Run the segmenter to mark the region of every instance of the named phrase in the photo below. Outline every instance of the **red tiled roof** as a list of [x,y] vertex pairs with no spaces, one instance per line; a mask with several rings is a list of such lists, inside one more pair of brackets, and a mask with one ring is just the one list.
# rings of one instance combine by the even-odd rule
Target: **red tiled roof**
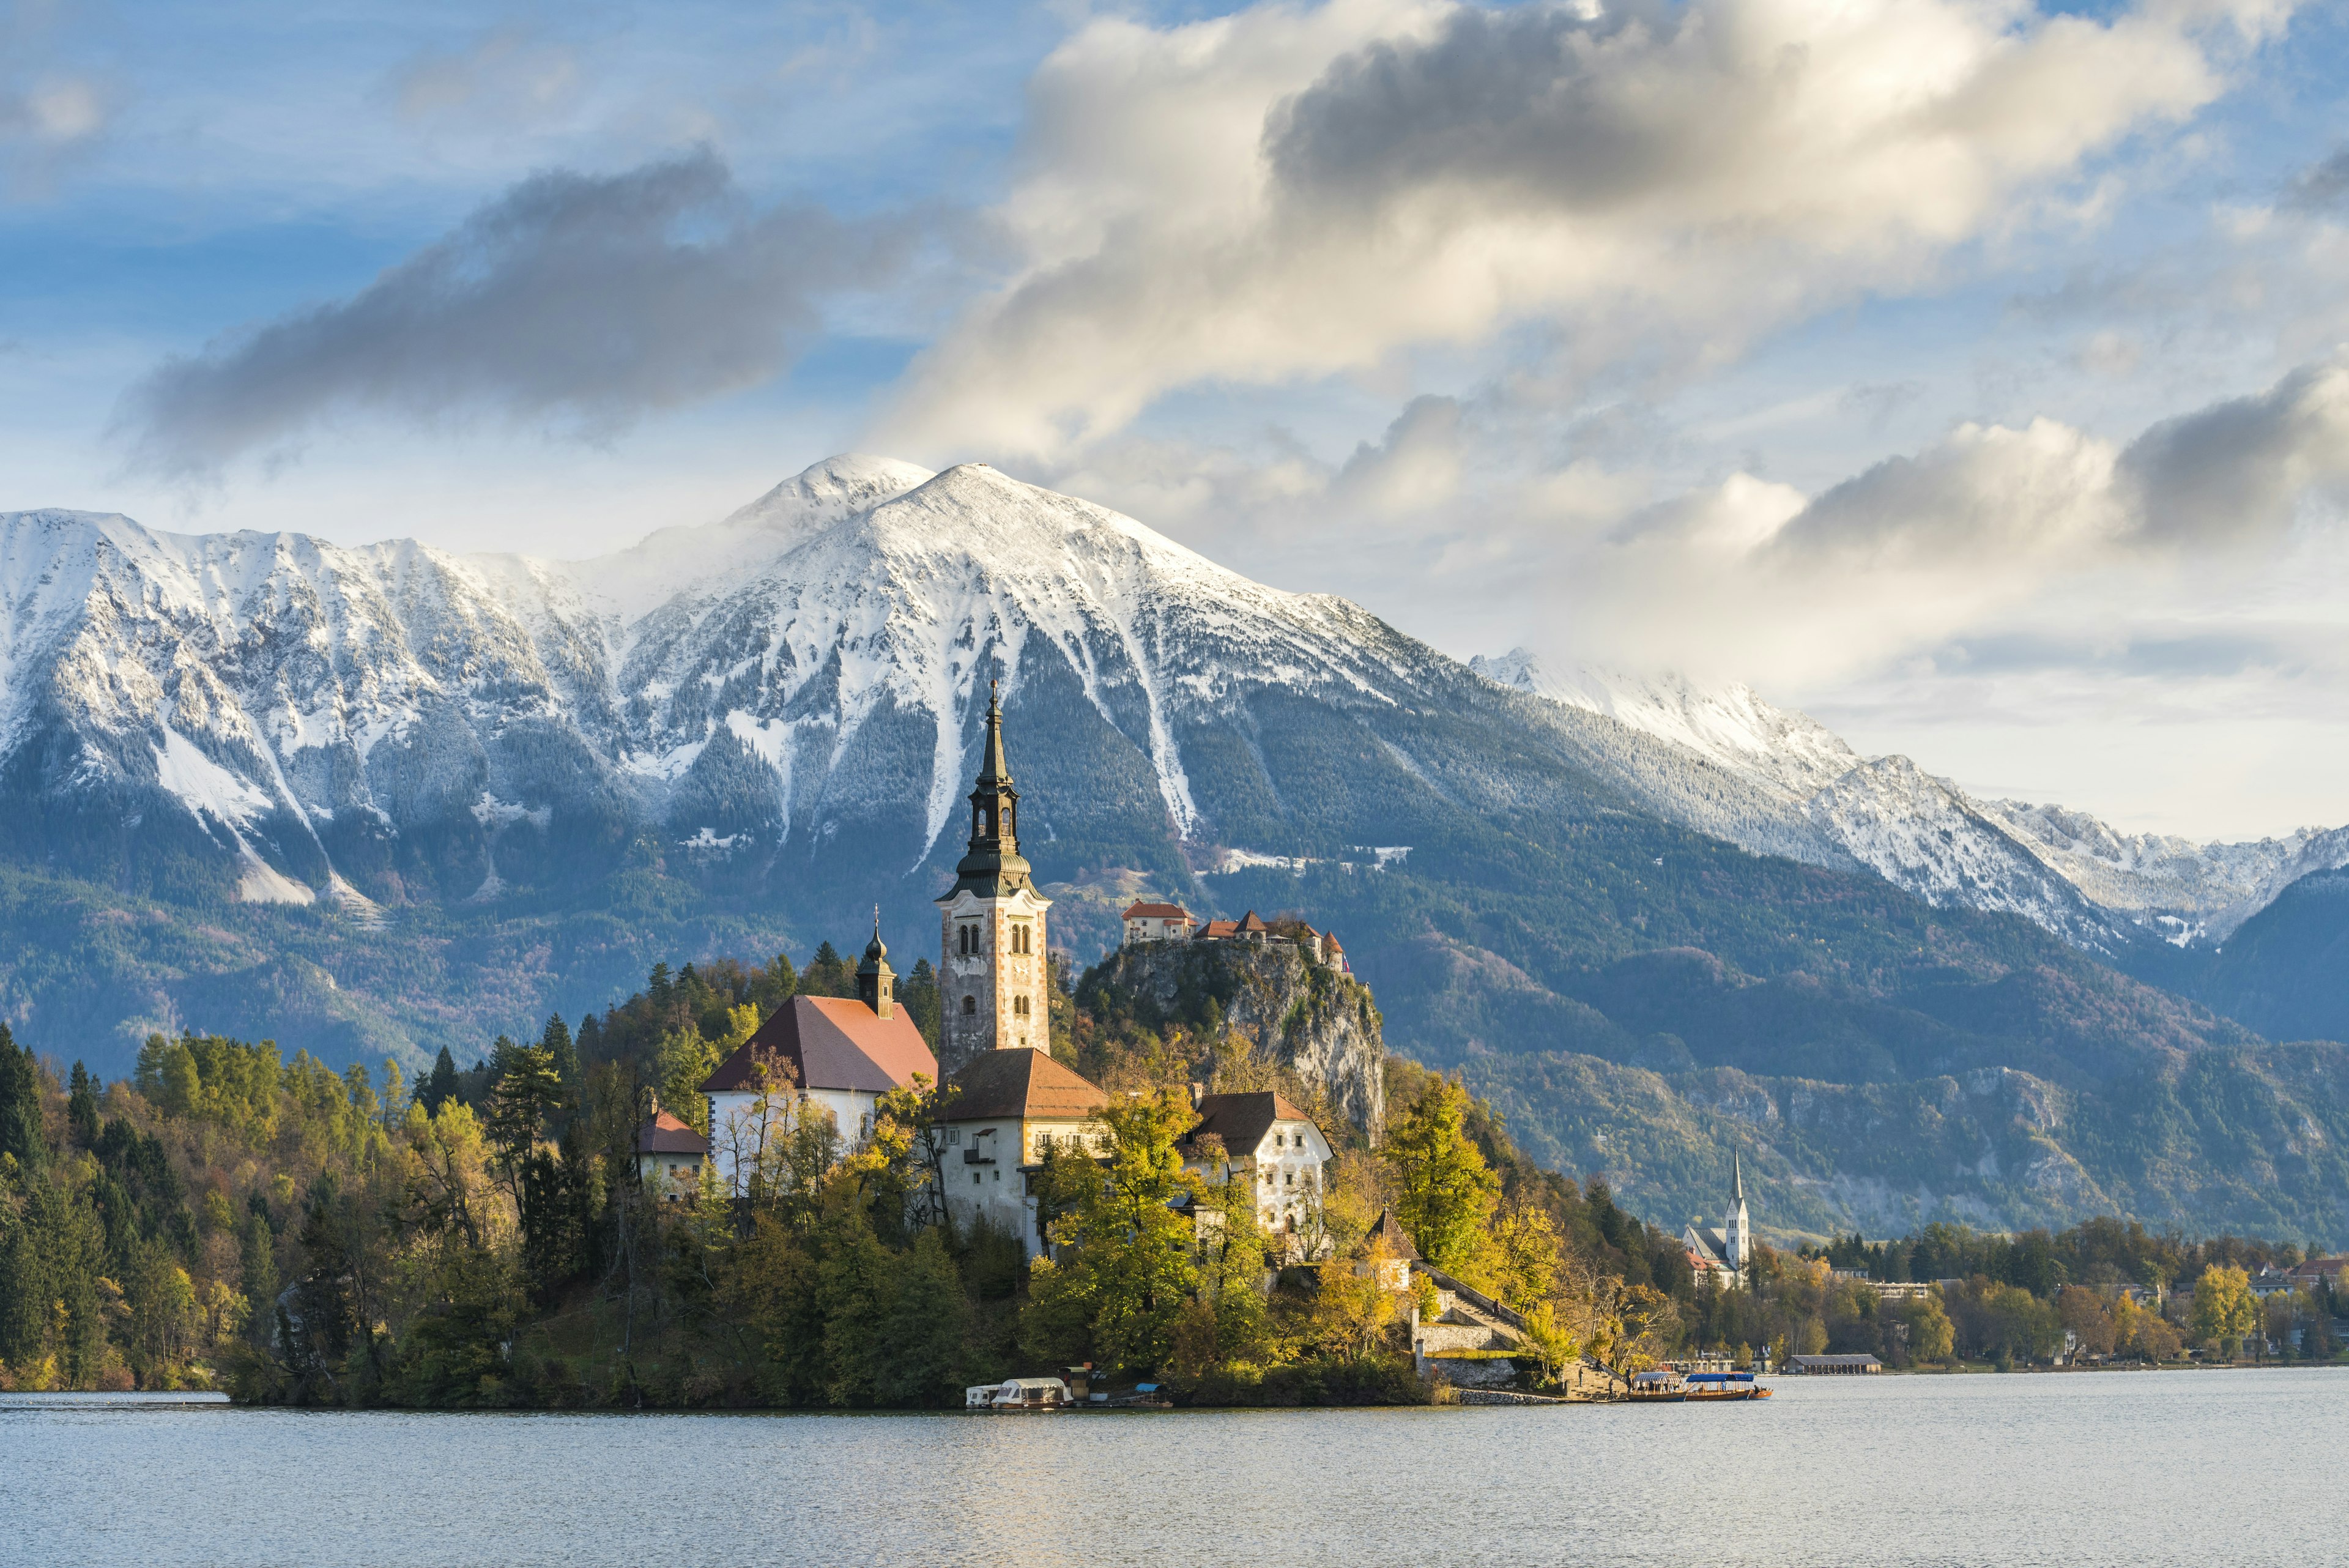
[[1178,905],[1160,902],[1136,902],[1123,911],[1123,919],[1191,919],[1188,910]]
[[937,1118],[941,1123],[1016,1118],[1082,1119],[1096,1114],[1107,1102],[1107,1094],[1043,1052],[1028,1046],[984,1051],[950,1080],[951,1090]]
[[709,1148],[709,1140],[674,1115],[666,1111],[658,1111],[638,1129],[636,1147],[640,1154],[706,1154]]
[[1200,938],[1224,938],[1235,935],[1237,928],[1235,922],[1228,920],[1210,920],[1196,933]]
[[936,1083],[938,1065],[906,1011],[898,1007],[885,1020],[858,999],[797,996],[778,1010],[701,1085],[701,1093],[713,1094],[752,1087],[755,1060],[766,1054],[789,1070],[793,1083],[804,1089],[833,1089],[879,1093],[908,1085],[916,1072]]
[[1271,929],[1251,909],[1245,913],[1237,929],[1240,934],[1267,933]]
[[1322,940],[1326,951],[1335,953],[1342,953],[1344,950],[1333,932],[1323,935]]

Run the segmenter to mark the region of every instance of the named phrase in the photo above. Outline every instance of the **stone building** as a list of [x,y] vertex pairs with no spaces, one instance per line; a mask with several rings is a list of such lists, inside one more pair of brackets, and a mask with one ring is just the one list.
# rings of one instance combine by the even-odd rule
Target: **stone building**
[[953,1075],[933,1126],[943,1189],[949,1213],[965,1231],[980,1222],[1020,1239],[1030,1259],[1041,1254],[1045,1245],[1033,1184],[1050,1147],[1071,1153],[1098,1152],[1104,1137],[1096,1117],[1108,1100],[1105,1092],[1034,1047],[1009,1046],[984,1053]]
[[1134,903],[1123,911],[1123,942],[1129,945],[1139,942],[1189,940],[1197,925],[1195,919],[1179,904],[1144,900]]
[[1178,1146],[1186,1168],[1207,1181],[1219,1183],[1235,1174],[1248,1179],[1255,1188],[1258,1223],[1276,1252],[1303,1262],[1318,1251],[1318,1227],[1314,1222],[1323,1188],[1326,1164],[1334,1153],[1322,1131],[1307,1115],[1276,1092],[1203,1094],[1194,1085],[1195,1107],[1201,1118]]
[[1046,911],[1050,904],[1034,887],[1029,862],[1019,855],[1017,836],[1018,794],[1004,756],[999,703],[991,691],[980,772],[970,796],[971,824],[968,852],[957,866],[957,881],[936,903],[941,913],[941,1053],[950,1071],[971,1062],[986,1051],[1001,1048],[1050,1049]]

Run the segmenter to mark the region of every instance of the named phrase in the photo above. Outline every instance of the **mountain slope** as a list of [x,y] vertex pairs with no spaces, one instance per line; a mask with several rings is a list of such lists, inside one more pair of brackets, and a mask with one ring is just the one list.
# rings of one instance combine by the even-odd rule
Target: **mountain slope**
[[[2088,815],[2055,805],[1977,799],[1899,756],[1865,760],[1806,715],[1775,708],[1744,685],[1704,690],[1674,674],[1643,679],[1594,669],[1557,676],[1523,649],[1470,661],[1486,678],[1576,710],[1602,713],[1710,764],[1730,781],[1726,798],[1716,777],[1703,792],[1652,786],[1642,796],[1660,814],[1757,850],[1831,864],[1857,862],[1931,902],[2018,914],[2086,951],[2168,977],[2176,967],[2147,948],[2158,942],[2179,949],[2219,943],[2299,877],[2349,864],[2349,828],[2300,830],[2282,839],[2199,845],[2176,836],[2121,834]],[[1785,819],[1797,817],[1812,830],[1809,841]]]
[[[1500,1086],[1506,1063],[1571,1056],[1592,1083],[1645,1072],[1692,1106],[1690,1073],[1932,1099],[1919,1085],[2009,1072],[2092,1102],[2261,1047],[2244,1030],[2099,964],[2023,918],[1971,906],[1982,882],[2012,888],[2033,865],[1961,860],[1940,908],[1868,868],[1905,861],[1857,827],[1894,802],[1915,821],[1942,785],[1868,763],[1847,767],[1832,735],[1747,696],[1723,704],[1691,689],[1569,703],[1485,678],[1341,600],[1257,586],[1117,514],[970,464],[936,474],[883,459],[833,459],[708,529],[669,530],[619,556],[580,564],[453,556],[406,543],[346,549],[294,535],[169,535],[96,514],[33,512],[0,519],[0,1007],[39,1048],[118,1070],[148,1028],[227,1027],[332,1054],[479,1054],[492,1035],[624,994],[655,959],[806,949],[859,928],[875,903],[900,955],[929,953],[988,680],[1001,681],[1028,853],[1055,900],[1055,939],[1087,958],[1115,940],[1119,900],[1148,888],[1214,913],[1297,908],[1341,932],[1379,990],[1392,1044]],[[1940,1187],[1965,1213],[2040,1212],[1947,1139],[1928,1145]],[[1815,1136],[1785,1181],[1878,1158],[1876,1123],[1857,1116]],[[2066,1149],[2079,1195],[2136,1190],[2112,1140]],[[1692,1194],[1627,1168],[1628,1191],[1670,1213]],[[1565,1151],[1577,1106],[1550,1102],[1524,1115]],[[2289,1174],[2275,1200],[2299,1217],[2328,1201]],[[1766,1136],[1730,1113],[1705,1109],[1722,1137]],[[2074,910],[2055,877],[2038,885],[2049,909]],[[1956,802],[1953,837],[1990,820]]]

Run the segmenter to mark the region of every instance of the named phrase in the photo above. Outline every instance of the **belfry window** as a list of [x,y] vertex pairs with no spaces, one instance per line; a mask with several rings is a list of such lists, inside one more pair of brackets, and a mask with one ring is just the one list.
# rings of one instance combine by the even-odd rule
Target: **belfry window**
[[962,1012],[966,1016],[976,1015],[976,997],[971,995],[966,995],[963,999]]

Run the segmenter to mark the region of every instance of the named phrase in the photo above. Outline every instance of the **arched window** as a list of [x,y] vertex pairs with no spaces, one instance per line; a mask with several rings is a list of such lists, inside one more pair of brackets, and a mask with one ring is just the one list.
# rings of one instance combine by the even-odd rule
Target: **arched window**
[[963,999],[962,1010],[965,1015],[974,1015],[976,1012],[976,1000],[974,996],[967,995]]

